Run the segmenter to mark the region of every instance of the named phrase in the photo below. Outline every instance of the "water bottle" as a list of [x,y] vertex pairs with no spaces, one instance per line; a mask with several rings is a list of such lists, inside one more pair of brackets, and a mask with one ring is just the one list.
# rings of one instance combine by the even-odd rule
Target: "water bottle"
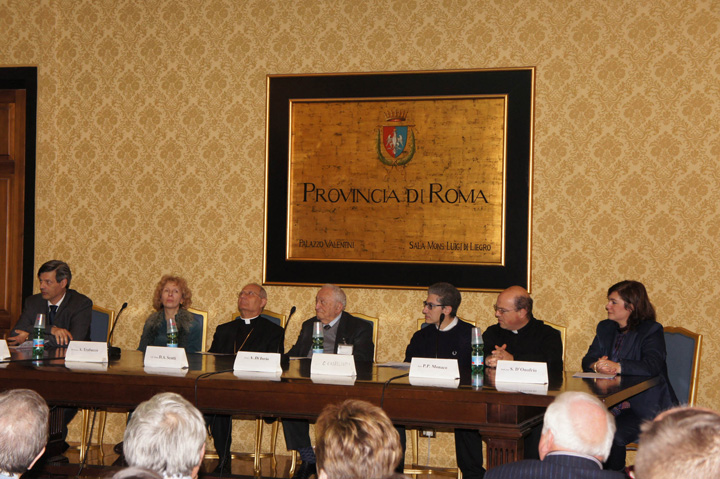
[[322,354],[324,351],[324,342],[323,325],[320,321],[316,321],[313,326],[312,346],[312,350],[313,354]]
[[476,327],[473,327],[471,333],[471,373],[473,376],[478,375],[482,378],[484,370],[484,345],[482,335],[480,329]]
[[45,314],[37,314],[33,330],[33,358],[42,358],[44,351],[44,338],[46,323],[46,319]]
[[178,330],[174,318],[170,318],[167,322],[167,347],[178,347]]

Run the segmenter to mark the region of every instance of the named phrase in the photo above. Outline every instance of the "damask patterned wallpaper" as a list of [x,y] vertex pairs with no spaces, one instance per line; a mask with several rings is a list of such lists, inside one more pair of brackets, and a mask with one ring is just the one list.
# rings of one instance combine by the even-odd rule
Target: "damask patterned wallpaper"
[[[196,306],[210,311],[211,332],[235,310],[236,293],[244,283],[261,279],[264,172],[265,78],[269,74],[451,69],[537,66],[533,214],[533,292],[538,317],[568,326],[567,370],[576,370],[604,313],[605,289],[621,278],[644,281],[663,324],[682,326],[705,334],[698,404],[720,409],[718,333],[713,324],[719,290],[720,172],[720,2],[709,0],[520,0],[516,1],[416,0],[273,0],[146,0],[0,0],[0,66],[35,65],[39,66],[36,265],[52,257],[68,261],[75,272],[74,286],[103,306],[116,309],[126,300],[130,305],[115,335],[121,347],[136,348],[143,320],[150,313],[152,288],[162,274],[175,271],[190,280]],[[400,360],[419,316],[424,292],[349,288],[349,310],[380,316],[379,361]],[[297,304],[297,321],[290,325],[289,338],[296,337],[301,319],[312,316],[315,287],[269,287],[269,308],[283,312]],[[493,323],[494,294],[465,293],[460,315],[486,326]],[[436,462],[455,462],[451,441],[446,438],[433,455]],[[237,426],[237,448],[250,448],[249,426]],[[120,440],[123,429],[122,419],[114,418],[108,440]]]

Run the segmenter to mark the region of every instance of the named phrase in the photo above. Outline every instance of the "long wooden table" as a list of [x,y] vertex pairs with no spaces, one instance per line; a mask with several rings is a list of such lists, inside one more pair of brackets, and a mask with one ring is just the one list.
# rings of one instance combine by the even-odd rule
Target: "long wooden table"
[[[352,398],[365,400],[382,407],[395,423],[413,426],[477,429],[488,445],[488,467],[523,459],[523,437],[542,420],[543,410],[563,391],[583,391],[597,396],[610,407],[656,384],[656,378],[624,376],[611,380],[575,379],[570,372],[551,380],[547,392],[539,394],[527,394],[519,392],[501,392],[491,385],[492,378],[486,376],[486,385],[479,388],[470,386],[469,376],[461,379],[461,385],[456,388],[413,386],[403,374],[405,370],[358,363],[358,376],[353,384],[323,384],[310,378],[309,360],[292,360],[287,371],[277,380],[258,380],[237,377],[231,372],[234,356],[189,355],[189,369],[181,371],[149,372],[143,368],[143,354],[137,351],[123,351],[121,359],[105,365],[90,364],[74,366],[65,363],[62,357],[35,362],[29,360],[0,363],[0,377],[4,388],[28,388],[36,390],[51,404],[62,406],[132,408],[160,392],[170,391],[179,393],[203,411],[252,416],[305,418],[313,421],[326,405]],[[21,359],[21,354],[13,352],[14,359]],[[49,353],[61,356],[63,350]]]

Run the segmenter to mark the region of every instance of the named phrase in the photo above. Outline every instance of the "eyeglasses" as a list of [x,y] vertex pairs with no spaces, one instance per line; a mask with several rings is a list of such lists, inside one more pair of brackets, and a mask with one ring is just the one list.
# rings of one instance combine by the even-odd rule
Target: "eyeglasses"
[[423,301],[423,306],[427,308],[428,308],[428,310],[432,311],[434,307],[438,307],[442,308],[446,305],[429,303],[427,301]]
[[247,296],[255,296],[260,297],[260,296],[257,292],[251,291],[242,291],[238,293],[239,298],[240,297]]
[[495,304],[494,306],[493,304],[494,311],[499,313],[502,315],[506,314],[506,313],[510,312],[519,311],[516,309],[511,309],[513,310],[501,308],[499,307]]

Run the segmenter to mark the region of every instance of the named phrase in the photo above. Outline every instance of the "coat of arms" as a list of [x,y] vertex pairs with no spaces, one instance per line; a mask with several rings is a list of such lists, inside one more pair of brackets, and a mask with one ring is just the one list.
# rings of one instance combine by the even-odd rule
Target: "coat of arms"
[[377,132],[377,146],[376,144],[378,158],[382,163],[388,166],[401,166],[407,164],[413,157],[416,151],[415,144],[415,137],[413,126],[406,124],[407,118],[407,111],[390,111],[385,114],[386,122],[378,127]]

